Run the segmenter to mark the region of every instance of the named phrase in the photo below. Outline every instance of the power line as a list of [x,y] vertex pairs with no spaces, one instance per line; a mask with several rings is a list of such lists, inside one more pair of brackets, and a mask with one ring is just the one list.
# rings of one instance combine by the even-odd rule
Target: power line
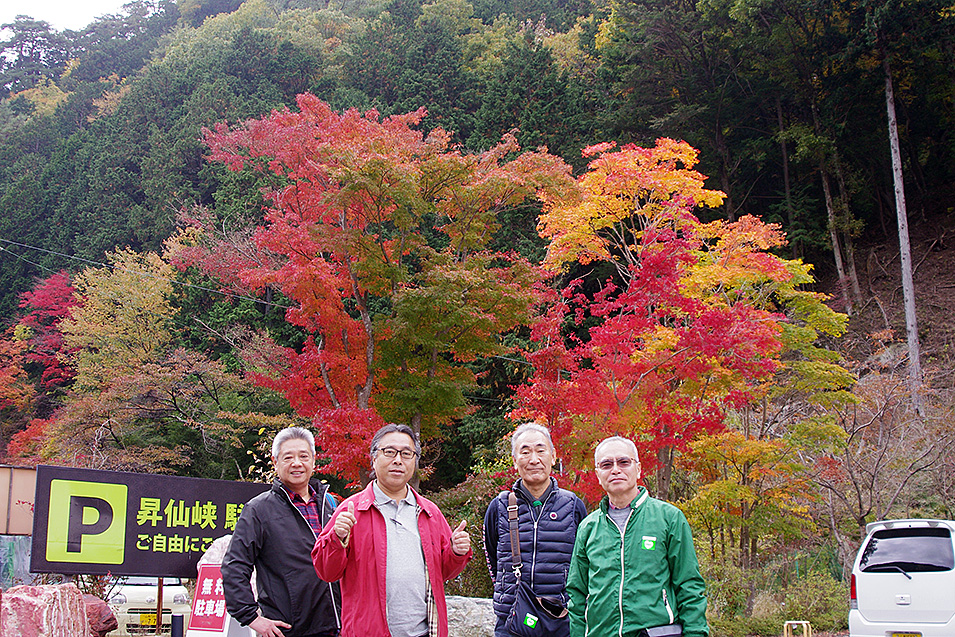
[[[248,296],[235,294],[152,274],[97,261],[2,238],[0,238],[0,242],[27,249],[91,265],[125,272],[145,278],[169,281],[172,285],[194,289],[238,300],[246,300],[272,307],[288,310],[293,307],[279,304]],[[53,269],[30,260],[22,255],[0,245],[0,251],[9,253],[16,258],[47,272],[56,273]],[[534,367],[533,364],[525,360],[496,355],[488,357]]]
[[23,261],[40,269],[52,273],[56,273],[53,269],[28,259],[27,258],[1,246],[0,247],[0,251],[7,252],[9,253],[19,260]]
[[[227,292],[166,277],[162,277],[151,273],[138,271],[81,257],[5,239],[0,237],[0,242],[84,263],[90,265],[122,271],[142,277],[168,281],[173,285],[194,289],[205,292],[219,295],[238,300],[246,300],[265,305],[286,310],[294,308],[253,297]],[[54,272],[52,269],[29,260],[13,251],[0,246],[0,250],[8,252],[17,258],[46,271]]]

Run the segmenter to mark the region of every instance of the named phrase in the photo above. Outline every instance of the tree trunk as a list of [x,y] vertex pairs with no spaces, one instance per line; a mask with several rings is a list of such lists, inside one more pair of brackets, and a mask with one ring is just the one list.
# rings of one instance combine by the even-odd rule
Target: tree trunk
[[[790,179],[788,161],[788,152],[785,140],[780,139],[782,166],[784,185],[784,193],[788,225],[788,230],[791,234],[795,224],[795,219],[794,208],[792,203]],[[784,122],[781,101],[777,94],[776,101],[778,126],[781,137],[784,130]],[[795,258],[801,257],[801,247],[798,241],[791,242],[792,257]]]
[[914,406],[919,416],[924,416],[921,394],[922,374],[920,364],[920,350],[915,301],[911,254],[900,152],[894,100],[894,94],[888,54],[883,49],[883,65],[885,76],[885,86],[892,168],[895,191],[902,274],[902,284],[908,347],[910,386]]
[[845,229],[843,233],[844,239],[844,249],[849,289],[854,304],[862,306],[863,302],[854,257],[854,247],[851,232],[851,216],[849,204],[849,198],[845,183],[844,173],[838,151],[834,151],[833,156],[833,162],[839,187],[839,208],[846,221],[839,225]]
[[[846,313],[850,315],[854,313],[853,299],[849,291],[838,230],[839,226],[828,177],[825,156],[819,156],[819,167],[827,213],[828,223],[833,250],[833,254],[840,286],[846,303]],[[812,104],[812,114],[815,133],[821,138],[821,130],[816,105]]]
[[674,451],[672,447],[662,447],[658,453],[658,467],[656,473],[656,492],[653,497],[663,500],[668,500],[673,465]]
[[751,538],[748,523],[750,516],[750,506],[746,501],[741,502],[740,517],[741,523],[740,527],[738,547],[739,551],[739,565],[742,569],[746,570],[751,568],[750,552],[749,551]]
[[731,179],[733,171],[730,160],[730,153],[726,143],[725,138],[717,126],[714,143],[721,160],[720,179],[722,191],[725,195],[724,204],[728,221],[732,222],[736,221],[736,211]]
[[[740,566],[744,569],[748,569],[753,568],[754,562],[752,548],[755,544],[756,537],[751,531],[751,524],[753,512],[753,505],[743,499],[740,503],[740,536],[739,540]],[[747,489],[751,484],[750,474],[752,467],[751,463],[744,461],[741,471],[740,487]],[[748,431],[745,438],[749,439]]]
[[852,298],[846,283],[846,275],[840,243],[834,206],[824,161],[820,160],[819,168],[821,177],[825,202],[827,210],[829,231],[833,249],[833,254],[840,286],[845,300],[847,314],[852,315],[854,311]]
[[375,345],[372,315],[368,305],[368,294],[363,292],[359,283],[359,276],[353,264],[349,263],[348,270],[352,291],[367,339],[364,352],[367,375],[361,384],[356,384],[356,403],[358,408],[365,410],[370,409],[370,402],[375,380]]
[[889,236],[888,228],[886,222],[886,200],[883,196],[882,188],[877,186],[876,189],[875,200],[876,200],[879,218],[881,228],[883,233],[883,237],[888,238]]

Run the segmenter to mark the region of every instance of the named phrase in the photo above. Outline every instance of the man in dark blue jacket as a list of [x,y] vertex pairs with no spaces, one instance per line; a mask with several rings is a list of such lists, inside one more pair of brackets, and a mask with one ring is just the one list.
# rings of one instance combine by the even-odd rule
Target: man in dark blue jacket
[[[512,455],[519,478],[512,487],[517,499],[521,565],[520,576],[537,595],[558,598],[566,605],[568,600],[565,587],[578,524],[588,514],[583,501],[573,493],[559,487],[551,472],[555,459],[555,450],[548,428],[535,423],[526,423],[517,427],[511,438]],[[486,512],[484,523],[485,552],[494,586],[493,605],[497,618],[494,637],[509,637],[505,623],[516,596],[517,582],[513,569],[508,517],[508,492],[504,491],[492,500]],[[555,637],[569,634],[569,624],[565,624],[565,629]]]
[[[227,610],[241,625],[248,626],[262,637],[335,637],[340,631],[340,592],[338,583],[330,584],[319,580],[311,560],[311,551],[317,536],[336,508],[336,502],[322,483],[311,479],[315,465],[315,439],[308,430],[298,427],[289,427],[278,433],[273,441],[272,459],[277,475],[271,489],[250,500],[243,509],[222,565],[223,586]],[[249,580],[255,568],[258,600],[253,594]]]

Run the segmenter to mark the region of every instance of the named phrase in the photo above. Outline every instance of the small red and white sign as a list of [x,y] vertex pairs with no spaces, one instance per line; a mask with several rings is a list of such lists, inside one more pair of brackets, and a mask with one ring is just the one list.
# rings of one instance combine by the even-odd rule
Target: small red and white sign
[[220,564],[201,564],[199,568],[197,583],[193,598],[192,608],[188,626],[188,630],[212,631],[222,633],[226,630],[227,615],[223,590]]

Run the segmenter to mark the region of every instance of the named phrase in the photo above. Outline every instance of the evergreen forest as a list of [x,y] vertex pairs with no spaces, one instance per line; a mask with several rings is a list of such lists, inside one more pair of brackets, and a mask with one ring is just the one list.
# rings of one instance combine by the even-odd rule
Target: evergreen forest
[[[691,522],[708,586],[714,635],[777,634],[780,622],[801,611],[821,630],[839,630],[846,624],[846,574],[867,521],[895,517],[953,517],[955,504],[954,329],[947,324],[955,305],[949,235],[955,227],[955,5],[949,0],[137,0],[75,32],[21,14],[0,33],[0,463],[48,464],[238,480],[267,479],[271,437],[284,426],[305,425],[316,431],[322,476],[342,495],[367,479],[369,437],[383,422],[408,422],[422,436],[421,488],[478,530],[489,498],[514,480],[508,435],[518,421],[536,420],[551,427],[561,460],[559,481],[594,505],[601,493],[591,470],[594,443],[618,432],[637,441],[649,490],[681,507]],[[477,558],[455,585],[462,594],[487,595],[487,573]],[[904,310],[905,260],[914,260],[919,329]],[[898,225],[901,202],[915,243],[910,257]]]

